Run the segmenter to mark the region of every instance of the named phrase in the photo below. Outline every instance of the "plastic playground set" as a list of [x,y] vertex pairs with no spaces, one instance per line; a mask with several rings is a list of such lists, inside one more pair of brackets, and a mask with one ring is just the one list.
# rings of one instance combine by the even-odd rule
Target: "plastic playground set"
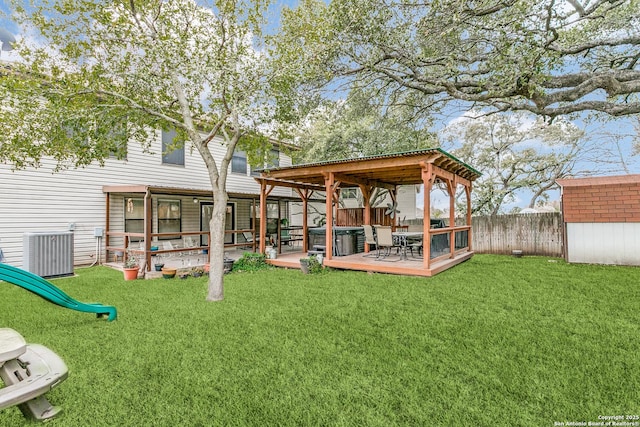
[[[58,355],[43,345],[27,343],[17,331],[9,328],[0,328],[0,377],[5,386],[0,389],[0,410],[17,405],[25,416],[40,421],[49,420],[58,414],[61,409],[50,404],[44,395],[67,378],[69,369]],[[83,303],[74,299],[47,280],[30,272],[6,264],[0,263],[0,280],[19,286],[59,306],[77,311],[96,314],[98,318],[106,316],[108,321],[114,321],[117,317],[116,307],[93,303]]]

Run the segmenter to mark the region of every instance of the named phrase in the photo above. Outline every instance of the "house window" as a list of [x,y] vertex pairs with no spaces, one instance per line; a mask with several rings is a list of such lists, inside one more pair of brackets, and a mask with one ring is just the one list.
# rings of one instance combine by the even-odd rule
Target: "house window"
[[175,141],[176,135],[176,130],[162,130],[162,164],[183,165],[185,164],[185,155],[184,144],[180,142],[179,146]]
[[[125,198],[124,201],[124,231],[130,233],[144,233],[144,202],[142,198]],[[131,237],[130,242],[138,242],[144,239],[142,237]]]
[[[164,233],[181,232],[181,204],[180,200],[169,200],[159,199],[157,208],[158,226],[158,233]],[[163,240],[176,239],[180,238],[179,234],[176,235],[164,236],[158,238]]]
[[109,130],[107,135],[109,142],[111,145],[109,155],[108,157],[126,161],[128,152],[128,134],[126,122],[118,122],[113,124]]
[[271,169],[276,168],[280,166],[280,160],[279,156],[280,154],[279,150],[274,149],[270,150],[267,158],[265,160],[267,161],[263,165],[255,166],[251,166],[251,176],[259,176],[260,174],[259,169]]
[[357,197],[357,189],[355,188],[344,188],[340,190],[340,195],[342,199],[356,199]]
[[277,149],[274,149],[270,150],[269,155],[267,159],[266,166],[267,169],[276,168],[280,166],[280,159],[279,157],[280,153]]
[[111,149],[109,155],[110,158],[121,160],[126,160],[128,152],[127,141],[121,141],[116,143],[116,146]]
[[239,150],[235,150],[232,158],[231,165],[231,169],[232,173],[247,174],[247,156],[245,152]]

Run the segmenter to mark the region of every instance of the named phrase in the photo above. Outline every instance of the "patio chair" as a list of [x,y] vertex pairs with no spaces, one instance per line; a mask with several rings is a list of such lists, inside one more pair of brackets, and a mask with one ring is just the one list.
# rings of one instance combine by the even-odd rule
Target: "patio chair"
[[423,239],[419,239],[421,240],[417,240],[410,242],[407,246],[407,247],[410,251],[412,257],[414,257],[413,250],[416,249],[418,253],[418,257],[422,254],[423,246]]
[[291,245],[292,241],[291,242],[291,237],[290,233],[288,229],[281,229],[280,234],[281,244],[286,245]]
[[[163,250],[171,250],[175,249],[171,241],[164,241],[162,242],[163,248]],[[168,258],[173,257],[174,253],[173,252],[169,252],[162,255],[165,255],[163,256]]]
[[[365,243],[369,244],[370,248],[370,252],[363,255],[363,257],[368,257],[375,256],[375,258],[379,258],[380,254],[379,246],[375,235],[373,229],[372,225],[363,225],[365,236]],[[375,250],[375,253],[371,252],[372,246]]]
[[[396,248],[400,247],[394,244],[392,230],[390,226],[376,226],[376,234],[377,244],[380,249],[384,249],[384,254],[377,259],[383,260],[391,255],[392,248]],[[399,257],[398,259],[392,261],[398,261],[402,258]]]
[[[186,236],[184,237],[183,238],[183,248],[187,249],[192,248],[190,249],[195,249],[199,247],[194,237],[190,236]],[[188,250],[188,255],[192,255],[194,254],[194,250],[190,250],[189,252]],[[197,250],[195,250],[195,254],[197,255]]]
[[303,228],[297,229],[299,228],[295,228],[287,232],[289,232],[289,237],[291,245],[296,246],[302,245],[301,244],[303,240],[302,229]]
[[259,239],[254,239],[254,234],[251,232],[242,232],[242,234],[247,244],[247,246],[253,246],[254,242],[254,240],[257,245],[259,243]]
[[[408,243],[407,247],[410,251],[412,258],[414,255],[412,251],[417,250],[419,256],[421,255],[423,248],[423,238],[418,240],[413,240]],[[423,232],[423,225],[419,224],[409,224],[407,231],[412,232]]]

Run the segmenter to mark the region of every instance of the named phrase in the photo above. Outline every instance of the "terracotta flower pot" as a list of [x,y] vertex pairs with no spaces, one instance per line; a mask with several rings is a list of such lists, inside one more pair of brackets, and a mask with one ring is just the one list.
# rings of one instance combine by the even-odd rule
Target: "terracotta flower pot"
[[133,267],[129,268],[125,268],[123,269],[124,275],[124,279],[127,280],[133,280],[137,279],[138,275],[138,267]]

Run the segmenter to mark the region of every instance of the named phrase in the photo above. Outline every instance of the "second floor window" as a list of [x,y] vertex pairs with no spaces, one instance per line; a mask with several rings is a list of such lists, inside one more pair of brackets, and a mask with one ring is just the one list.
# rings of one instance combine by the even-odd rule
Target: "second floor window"
[[110,150],[109,157],[111,158],[123,160],[127,160],[127,142],[125,141],[120,142],[122,143],[118,143]]
[[280,153],[278,150],[272,149],[270,151],[265,165],[267,169],[274,168],[278,168],[280,165]]
[[129,141],[126,121],[121,122],[114,122],[108,132],[107,136],[110,144],[109,153],[109,157],[122,160],[127,160],[128,140]]
[[263,165],[256,166],[252,166],[251,171],[251,176],[258,176],[261,174],[257,170],[278,168],[280,165],[280,152],[275,149],[271,149],[268,154]]
[[231,166],[231,172],[234,173],[247,174],[247,156],[245,152],[239,150],[235,150],[232,157]]
[[176,135],[176,130],[162,130],[162,164],[185,165],[185,155],[184,144],[181,144],[181,146],[177,147],[174,142]]

